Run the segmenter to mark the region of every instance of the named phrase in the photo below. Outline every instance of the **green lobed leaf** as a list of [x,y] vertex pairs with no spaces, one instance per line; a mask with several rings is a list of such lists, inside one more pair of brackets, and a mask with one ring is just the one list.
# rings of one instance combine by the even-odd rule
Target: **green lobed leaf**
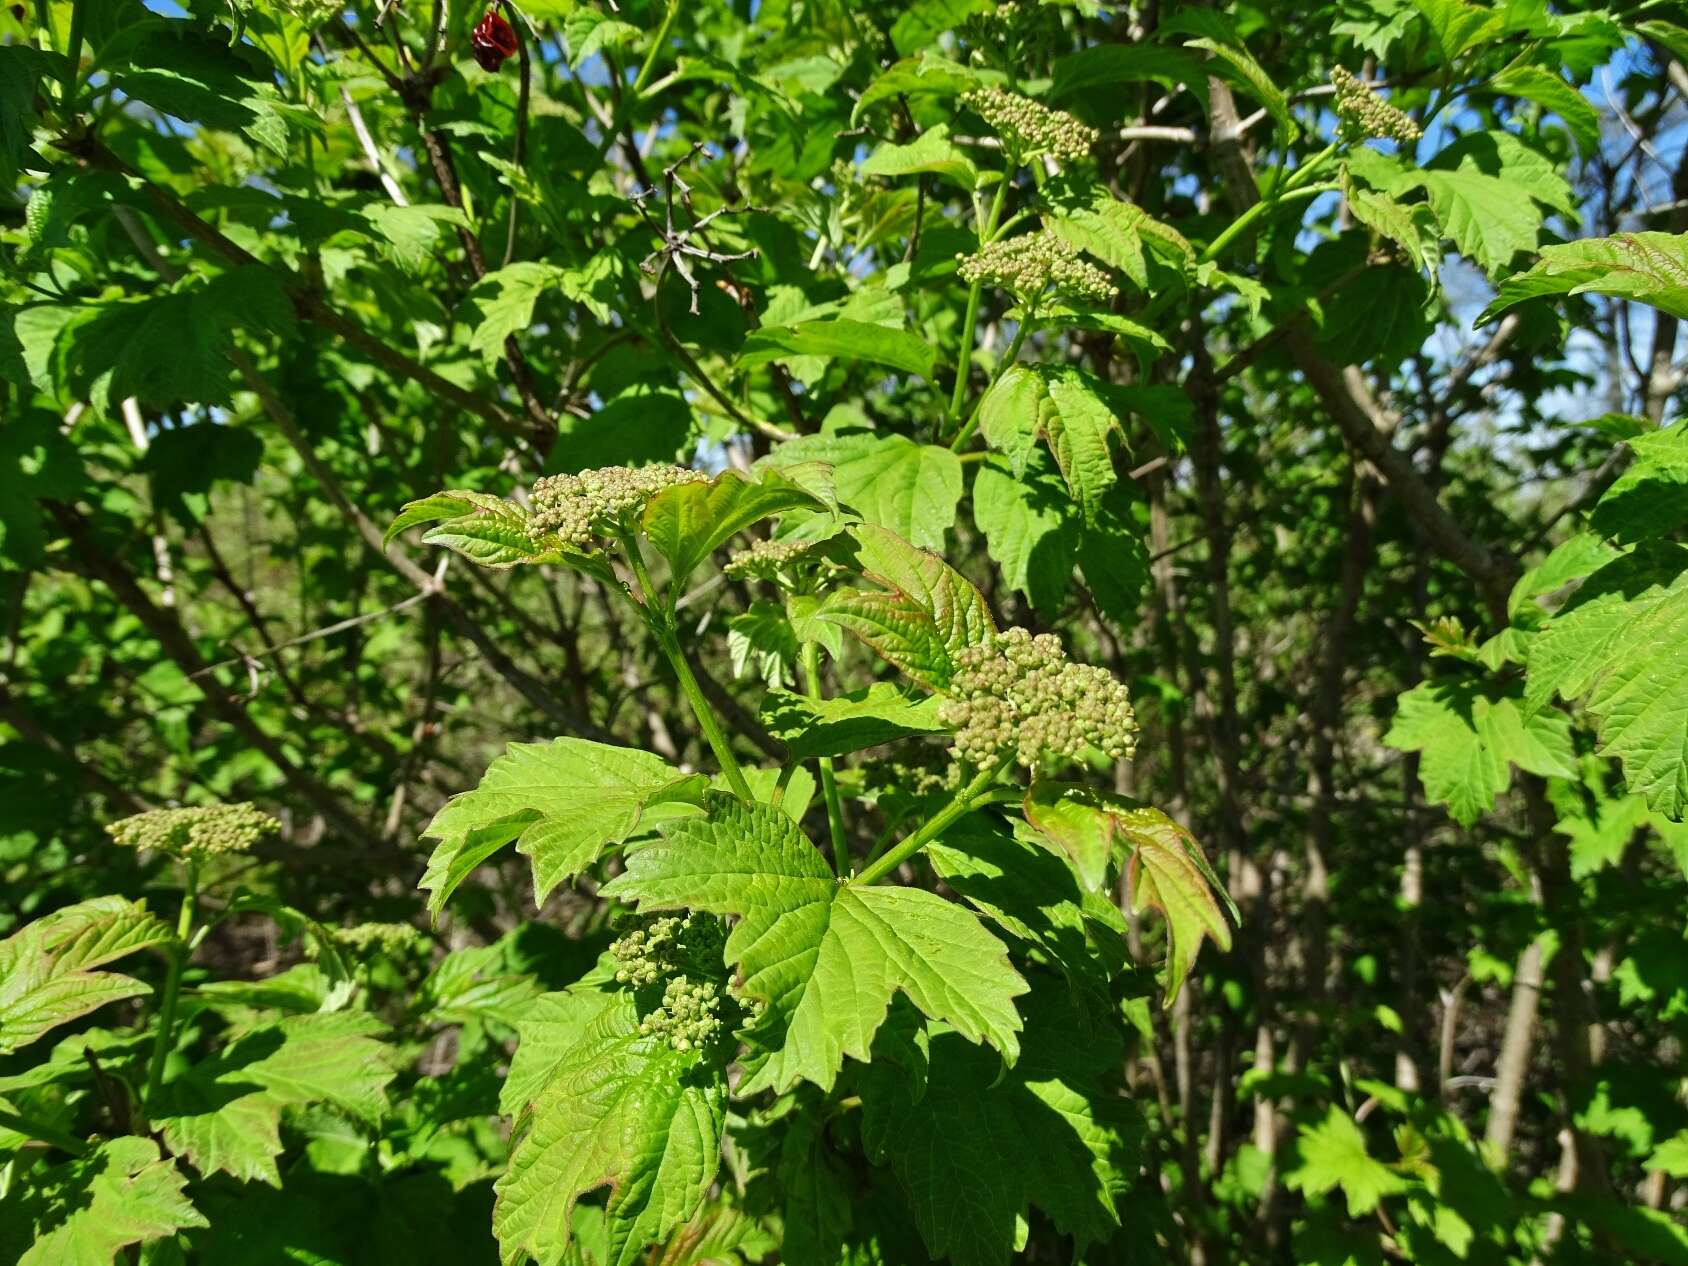
[[37,118],[35,100],[37,83],[50,71],[52,61],[60,60],[44,50],[17,43],[0,46],[0,186],[9,190],[16,187],[18,171],[33,154],[32,141]]
[[1560,117],[1570,131],[1580,152],[1586,157],[1598,150],[1600,135],[1600,114],[1594,105],[1574,86],[1543,66],[1527,64],[1513,64],[1490,78],[1487,87],[1494,92],[1519,97],[1536,103]]
[[692,1217],[707,1196],[718,1169],[727,1088],[719,1073],[705,1067],[698,1052],[679,1053],[662,1037],[641,1037],[632,994],[621,992],[586,1024],[577,1041],[560,1056],[545,1087],[518,1121],[507,1167],[497,1181],[493,1225],[506,1266],[513,1266],[527,1255],[546,1265],[563,1261],[571,1236],[571,1214],[580,1195],[608,1185],[606,1266],[629,1266],[643,1260],[649,1246]]
[[375,1038],[385,1027],[369,1014],[347,1011],[286,1017],[275,1024],[248,1033],[222,1053],[166,1085],[151,1113],[171,1151],[191,1163],[202,1175],[225,1172],[240,1180],[282,1185],[276,1161],[283,1151],[279,1128],[283,1110],[325,1104],[364,1122],[374,1122],[387,1107],[385,1088],[395,1074],[383,1059],[384,1048]]
[[1592,293],[1613,295],[1644,302],[1680,319],[1688,318],[1688,234],[1645,232],[1617,234],[1606,238],[1584,239],[1542,249],[1537,263],[1528,270],[1505,279],[1498,288],[1496,296],[1476,320],[1480,327],[1517,304],[1536,297]]
[[1499,34],[1503,27],[1503,16],[1494,10],[1463,0],[1413,0],[1413,5],[1426,19],[1440,47],[1445,63],[1451,64],[1465,52]]
[[674,816],[696,811],[705,776],[681,774],[652,753],[566,737],[546,743],[513,743],[488,768],[478,788],[449,799],[425,829],[423,837],[438,840],[420,885],[430,892],[429,911],[437,914],[453,891],[476,866],[511,841],[531,860],[536,904],[542,903],[553,889],[594,863],[605,850],[620,844],[637,831]]
[[1399,697],[1395,721],[1382,741],[1391,748],[1421,753],[1420,776],[1430,800],[1447,805],[1454,819],[1467,827],[1492,808],[1497,797],[1510,786],[1512,764],[1542,776],[1573,776],[1575,769],[1569,722],[1560,714],[1522,707],[1518,692],[1491,690],[1470,682],[1426,682]]
[[1059,969],[1071,989],[1085,994],[1095,1016],[1107,1015],[1112,1007],[1106,984],[1123,968],[1125,921],[1111,895],[1084,890],[1066,859],[1051,850],[1047,841],[1024,822],[1008,824],[978,812],[963,819],[944,841],[928,845],[927,856],[944,883],[1015,939],[1035,948],[1048,964]]
[[1110,91],[1122,82],[1155,82],[1170,90],[1182,83],[1198,83],[1202,77],[1202,59],[1181,49],[1156,45],[1107,42],[1084,47],[1057,57],[1053,67],[1053,80],[1049,95],[1051,102],[1061,102],[1101,90]]
[[936,364],[936,349],[929,341],[904,330],[846,318],[811,321],[786,327],[764,326],[749,333],[735,364],[741,370],[796,357],[837,358],[885,366],[932,380]]
[[943,728],[936,715],[940,701],[934,696],[916,697],[888,682],[876,682],[866,688],[826,698],[813,698],[781,690],[769,690],[761,703],[758,717],[771,735],[785,744],[791,760],[841,756],[911,736],[941,732]]
[[1036,609],[1052,615],[1060,610],[1070,593],[1070,581],[1077,558],[1084,524],[1055,471],[1029,468],[1018,478],[1006,457],[993,453],[978,467],[973,486],[973,516],[978,527],[985,535],[990,555],[1000,569],[1004,583],[1025,594]]
[[468,947],[447,953],[425,978],[411,1003],[412,1012],[423,1024],[460,1024],[492,1022],[515,1029],[541,991],[530,975],[510,971],[504,946],[496,944]]
[[916,443],[900,435],[876,436],[854,456],[834,466],[835,485],[839,501],[859,512],[867,521],[892,530],[916,546],[942,550],[964,489],[961,459],[947,447]]
[[1555,694],[1569,700],[1580,698],[1595,721],[1603,753],[1620,758],[1630,790],[1645,797],[1650,809],[1680,821],[1688,807],[1688,656],[1681,652],[1688,643],[1688,547],[1666,542],[1648,542],[1591,574],[1530,644],[1524,706],[1539,717],[1555,715],[1543,710]]
[[1101,894],[1116,858],[1123,860],[1134,910],[1158,909],[1167,921],[1166,1005],[1173,1003],[1199,952],[1203,937],[1211,938],[1222,951],[1230,947],[1231,935],[1226,913],[1236,920],[1238,913],[1191,832],[1157,808],[1082,784],[1038,780],[1029,788],[1023,806],[1026,819],[1052,850],[1066,859],[1086,892]]
[[92,969],[139,951],[171,942],[171,931],[140,904],[110,895],[68,906],[32,922],[0,943],[0,1054],[7,1054],[38,1039],[51,1029],[82,1016],[107,1003],[150,993],[150,986],[127,976]]
[[1680,420],[1666,428],[1652,429],[1629,438],[1628,445],[1635,462],[1604,492],[1591,517],[1591,526],[1602,535],[1624,544],[1667,538],[1688,523],[1688,420]]
[[425,543],[444,546],[479,565],[502,570],[517,565],[562,560],[563,556],[557,548],[534,538],[528,530],[528,511],[517,504],[482,494],[451,492],[426,499],[425,503],[411,503],[401,510],[400,520],[407,514],[420,513],[411,508],[430,503],[437,509],[441,496],[471,501],[458,517],[441,521],[422,535]]
[[868,523],[850,528],[848,534],[856,546],[853,561],[865,577],[885,587],[882,592],[842,589],[831,594],[816,614],[845,628],[916,682],[933,690],[942,690],[954,672],[953,654],[964,646],[975,645],[996,631],[994,621],[981,593],[936,555],[919,549],[889,530]]
[[[29,1184],[19,1211],[33,1226],[33,1240],[16,1260],[18,1266],[101,1266],[125,1259],[125,1249],[170,1237],[182,1230],[209,1225],[184,1194],[186,1180],[171,1160],[162,1158],[157,1143],[145,1138],[125,1136],[101,1142],[89,1155],[52,1170],[48,1181]],[[0,1233],[0,1249],[12,1238],[10,1226]]]
[[1365,1137],[1352,1117],[1340,1108],[1332,1106],[1320,1123],[1303,1129],[1296,1138],[1296,1162],[1285,1174],[1286,1184],[1309,1195],[1320,1195],[1340,1187],[1352,1217],[1363,1217],[1376,1209],[1383,1197],[1407,1190],[1407,1180],[1392,1168],[1374,1159],[1368,1152]]
[[679,586],[710,554],[739,532],[763,520],[792,511],[826,509],[826,504],[801,482],[776,468],[762,469],[755,480],[730,470],[708,481],[673,485],[651,498],[644,511],[643,526],[649,541],[669,563],[673,585]]
[[1135,1179],[1143,1125],[1131,1103],[1113,1089],[1122,1050],[1116,1030],[1098,1030],[1053,981],[1041,981],[1028,1000],[1024,1054],[1008,1074],[990,1054],[950,1033],[936,1033],[930,1043],[931,1071],[923,1094],[916,1094],[902,1070],[879,1060],[868,1066],[862,1079],[863,1140],[872,1157],[888,1160],[907,1198],[928,1253],[961,1266],[1005,1266],[1017,1243],[1016,1225],[1034,1205],[1075,1241],[1074,1260],[1083,1260],[1085,1247],[1109,1237],[1120,1224],[1120,1201]]
[[893,177],[930,172],[939,175],[970,193],[978,186],[978,171],[966,153],[950,140],[947,125],[939,124],[925,130],[909,144],[883,143],[861,164],[861,173],[866,176]]
[[1002,82],[1005,77],[1001,72],[963,65],[945,57],[939,52],[929,48],[920,50],[916,56],[900,60],[883,71],[867,86],[856,103],[851,116],[852,126],[859,122],[862,115],[875,104],[900,98],[914,99],[933,96],[957,96],[975,87]]
[[593,1022],[617,1004],[617,994],[583,987],[540,995],[530,1003],[517,1026],[518,1042],[499,1094],[499,1113],[515,1117],[528,1107],[553,1077],[566,1056]]
[[531,324],[536,303],[546,290],[558,284],[561,270],[551,265],[535,261],[521,261],[488,273],[470,289],[465,299],[476,315],[469,343],[470,349],[480,354],[489,369],[503,359],[505,338],[524,330]]
[[925,1015],[950,1025],[968,1040],[988,1042],[1011,1064],[1018,1054],[1020,1019],[1012,1000],[1027,987],[1009,964],[1003,945],[970,912],[932,893],[912,888],[842,884],[799,826],[777,811],[712,792],[706,818],[671,825],[661,839],[630,855],[625,873],[603,888],[604,895],[638,902],[641,909],[690,909],[738,917],[726,945],[726,959],[740,969],[743,993],[768,1005],[750,1040],[769,1054],[739,1093],[770,1087],[781,1093],[803,1078],[829,1090],[846,1058],[865,1060],[895,994],[902,991]]

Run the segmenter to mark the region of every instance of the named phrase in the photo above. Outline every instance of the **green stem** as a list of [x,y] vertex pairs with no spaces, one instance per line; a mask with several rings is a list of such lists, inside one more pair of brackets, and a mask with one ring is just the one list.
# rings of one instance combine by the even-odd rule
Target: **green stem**
[[[958,352],[954,388],[947,415],[950,419],[959,417],[965,396],[969,366],[983,284],[982,279],[971,284],[962,327],[962,338]],[[979,244],[981,248],[992,241],[1005,203],[1012,172],[1012,167],[1001,178],[991,207],[979,233]]]
[[667,10],[633,85],[630,94],[637,97],[647,84],[654,69],[657,57],[666,44],[668,34],[677,15],[680,5],[679,0],[670,0]]
[[1337,188],[1336,184],[1327,182],[1317,185],[1288,189],[1277,197],[1256,202],[1233,221],[1201,254],[1198,263],[1212,263],[1236,240],[1265,215],[1285,205],[1313,198]]
[[[831,839],[835,872],[842,873],[848,861],[844,818],[832,758],[823,756],[817,760]],[[819,643],[812,641],[803,643],[801,658],[805,692],[811,698],[818,699],[822,697],[819,669]]]
[[950,445],[952,451],[959,452],[972,435],[978,424],[984,399],[989,395],[990,391],[1016,361],[1030,328],[1034,322],[1034,314],[1028,311],[1020,323],[1008,350],[998,363],[990,383],[975,403],[966,421]]
[[64,75],[61,102],[63,121],[68,123],[73,115],[80,77],[80,64],[83,45],[88,0],[75,0],[72,10],[67,47],[67,63]]
[[626,554],[641,592],[640,597],[649,626],[676,676],[693,713],[733,792],[747,801],[755,800],[742,768],[731,750],[729,742],[692,669],[675,632],[671,599],[660,600],[636,537],[630,531],[622,536]]
[[178,916],[175,941],[171,945],[158,1022],[158,1029],[149,1063],[142,1105],[150,1110],[162,1085],[164,1069],[173,1041],[182,974],[188,958],[196,906],[198,875],[197,863],[189,861],[185,866],[185,883],[181,906]]
[[1011,754],[992,766],[981,768],[972,780],[955,795],[946,806],[914,832],[891,848],[851,880],[852,884],[863,885],[875,883],[922,850],[952,824],[973,808],[976,798],[990,786],[1012,760]]
[[70,1155],[79,1157],[87,1154],[88,1146],[81,1140],[54,1127],[19,1114],[0,1108],[0,1129],[7,1129],[44,1143],[49,1144]]
[[1287,178],[1280,193],[1286,193],[1301,187],[1316,174],[1319,170],[1339,149],[1340,142],[1332,142],[1323,150],[1298,166],[1294,172]]

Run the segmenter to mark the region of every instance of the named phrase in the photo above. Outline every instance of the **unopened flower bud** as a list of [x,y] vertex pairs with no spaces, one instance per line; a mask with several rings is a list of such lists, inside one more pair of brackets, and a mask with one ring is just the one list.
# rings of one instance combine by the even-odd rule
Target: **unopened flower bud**
[[183,860],[195,860],[214,855],[248,851],[261,838],[280,829],[278,821],[249,803],[239,803],[152,810],[109,824],[106,829],[116,843],[139,849],[152,849]]
[[1025,159],[1038,154],[1048,154],[1058,159],[1074,160],[1086,157],[1100,134],[1070,114],[1050,108],[1021,95],[992,87],[972,90],[961,95],[962,104],[979,116],[1002,140],[1006,147]]
[[1013,628],[956,654],[957,671],[949,683],[949,697],[939,707],[939,720],[955,730],[951,753],[959,760],[982,766],[1011,751],[1021,765],[1031,768],[1047,759],[1069,759],[1092,747],[1115,759],[1130,758],[1136,749],[1136,723],[1127,688],[1102,668],[1070,662],[1057,638]]
[[631,524],[634,515],[658,492],[681,483],[706,481],[702,472],[672,465],[656,465],[639,468],[607,467],[540,478],[531,491],[532,510],[527,529],[536,539],[552,533],[578,548],[591,548],[595,538],[609,536]]
[[1422,137],[1422,129],[1409,116],[1383,99],[1370,87],[1340,65],[1331,71],[1331,82],[1336,90],[1334,108],[1340,122],[1343,139],[1353,142],[1369,138],[1393,140],[1402,145],[1414,144]]
[[959,275],[968,283],[981,282],[1007,291],[1024,301],[1034,300],[1052,288],[1059,295],[1103,303],[1118,293],[1107,273],[1082,258],[1076,248],[1046,230],[989,243],[970,256],[960,256]]

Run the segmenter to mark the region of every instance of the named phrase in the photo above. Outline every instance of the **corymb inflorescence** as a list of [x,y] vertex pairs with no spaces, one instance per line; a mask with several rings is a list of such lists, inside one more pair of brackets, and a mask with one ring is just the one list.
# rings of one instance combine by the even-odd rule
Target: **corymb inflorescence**
[[1076,248],[1046,230],[990,242],[971,255],[960,255],[959,275],[968,283],[982,282],[1009,292],[1024,301],[1033,301],[1051,289],[1060,296],[1104,303],[1118,292],[1107,273],[1082,258]]
[[1414,144],[1422,137],[1422,131],[1418,124],[1403,112],[1383,99],[1369,86],[1344,68],[1337,65],[1331,72],[1331,82],[1335,90],[1335,110],[1340,121],[1343,138],[1351,142],[1368,138],[1393,140],[1402,145]]
[[[721,920],[708,915],[692,913],[641,918],[610,945],[610,955],[615,963],[615,980],[640,994],[640,1035],[666,1040],[677,1052],[699,1050],[722,1038],[754,1011],[727,990],[722,957],[726,938]],[[654,991],[661,987],[659,1003]]]
[[1011,751],[1020,764],[1030,768],[1049,758],[1072,758],[1091,747],[1114,759],[1129,758],[1135,753],[1137,725],[1127,688],[1104,669],[1069,661],[1058,638],[1014,628],[956,653],[957,670],[949,685],[950,697],[940,705],[939,720],[955,729],[952,751],[958,759],[982,766]]
[[1074,160],[1086,157],[1099,138],[1099,133],[1070,114],[1043,105],[1025,96],[991,87],[968,91],[961,96],[962,104],[983,119],[1011,151],[1023,159],[1044,153],[1059,159]]
[[693,981],[684,974],[669,979],[665,987],[661,1006],[645,1015],[639,1026],[640,1035],[664,1037],[676,1051],[684,1052],[703,1047],[720,1037],[723,1029],[720,1013],[722,1006],[722,991],[718,985],[709,981]]
[[747,548],[734,552],[722,568],[730,579],[741,580],[753,579],[776,583],[814,561],[826,542],[813,540],[783,540],[768,539],[757,541]]
[[249,803],[239,803],[152,810],[110,823],[106,829],[117,843],[133,848],[155,850],[188,862],[215,855],[249,851],[260,839],[279,830],[278,821]]
[[685,483],[707,481],[703,472],[671,465],[653,465],[639,468],[607,467],[540,478],[531,489],[532,513],[528,523],[529,532],[537,538],[551,533],[576,546],[590,547],[596,539],[614,535],[632,525],[634,517],[653,496],[667,488]]

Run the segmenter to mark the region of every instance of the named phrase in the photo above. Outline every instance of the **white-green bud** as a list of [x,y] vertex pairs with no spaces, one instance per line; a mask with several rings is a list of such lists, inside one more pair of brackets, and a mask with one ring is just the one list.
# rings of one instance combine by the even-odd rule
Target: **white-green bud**
[[658,492],[681,483],[706,481],[702,472],[672,465],[637,467],[607,467],[540,478],[531,490],[532,511],[528,524],[529,533],[537,538],[552,534],[577,547],[590,548],[596,538],[607,537],[630,525],[635,514]]
[[960,97],[962,104],[983,119],[1005,144],[1022,159],[1047,153],[1057,159],[1074,160],[1086,157],[1098,139],[1099,133],[1070,114],[1047,107],[1025,96],[992,87],[967,91]]
[[664,990],[662,1004],[644,1017],[639,1024],[640,1035],[665,1038],[676,1051],[684,1052],[707,1046],[718,1038],[724,1028],[719,1015],[722,999],[720,988],[710,981],[694,982],[684,974],[669,980]]
[[768,539],[756,541],[748,548],[734,552],[723,567],[724,574],[733,579],[756,579],[777,583],[783,574],[788,575],[812,559],[825,542],[809,540],[781,540]]
[[959,760],[982,766],[1011,751],[1021,765],[1031,768],[1048,759],[1069,759],[1092,747],[1115,759],[1132,757],[1136,747],[1136,721],[1127,688],[1102,668],[1070,662],[1057,638],[1014,627],[981,644],[956,652],[957,669],[948,686],[949,696],[939,707],[939,720],[955,730],[951,753]]
[[1393,140],[1402,145],[1414,144],[1422,137],[1422,131],[1418,124],[1402,111],[1385,101],[1369,86],[1340,65],[1331,71],[1331,82],[1336,91],[1334,104],[1344,140],[1354,142],[1368,138]]
[[960,255],[959,275],[968,283],[981,282],[1007,291],[1023,301],[1033,301],[1052,288],[1056,294],[1094,302],[1105,302],[1118,293],[1107,273],[1082,258],[1076,248],[1046,230],[991,242],[970,256]]
[[426,948],[428,939],[421,931],[409,924],[381,922],[367,922],[334,931],[334,940],[340,947],[358,957],[371,957],[377,955],[398,958],[409,956]]
[[129,847],[157,850],[182,860],[198,860],[208,856],[249,851],[258,840],[279,830],[279,822],[250,803],[239,803],[152,810],[111,823],[105,828],[115,842]]

